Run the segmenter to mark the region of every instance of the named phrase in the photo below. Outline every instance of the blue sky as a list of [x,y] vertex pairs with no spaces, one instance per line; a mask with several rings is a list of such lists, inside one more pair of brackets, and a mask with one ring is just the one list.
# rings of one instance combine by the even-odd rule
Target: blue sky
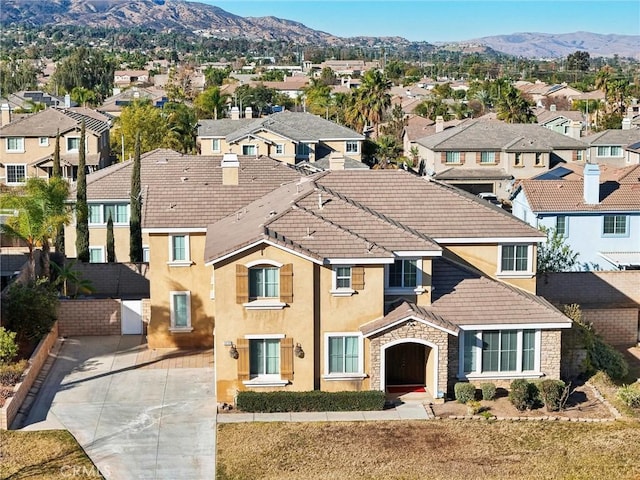
[[465,40],[486,36],[524,32],[557,33],[569,33],[579,31],[608,34],[640,35],[640,0],[507,0],[495,1],[473,0],[416,0],[412,1],[392,0],[333,0],[326,1],[296,0],[280,1],[258,0],[235,0],[231,1],[199,0],[203,3],[215,5],[231,13],[242,16],[272,16],[300,22],[311,28],[344,37],[361,35],[374,36],[401,36],[414,41],[424,40],[430,42]]

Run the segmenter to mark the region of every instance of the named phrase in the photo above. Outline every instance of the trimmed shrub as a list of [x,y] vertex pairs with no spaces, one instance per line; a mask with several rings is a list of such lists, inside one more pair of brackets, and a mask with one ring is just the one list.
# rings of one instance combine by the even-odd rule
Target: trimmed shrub
[[609,377],[614,380],[620,380],[627,376],[629,370],[628,365],[622,354],[606,343],[599,337],[595,336],[592,347],[589,351],[589,358],[590,364],[596,371],[599,370],[606,372]]
[[514,406],[520,411],[523,411],[527,409],[531,409],[537,402],[538,392],[536,385],[524,379],[517,379],[512,382],[510,386],[509,399]]
[[454,385],[454,392],[456,400],[460,403],[466,404],[466,403],[475,399],[476,388],[472,383],[466,382],[459,382]]
[[299,392],[287,391],[265,392],[241,391],[237,395],[236,405],[238,409],[247,412],[260,412],[264,413],[283,412],[340,411],[362,411],[383,410],[385,402],[385,393],[381,391],[351,391],[335,392],[313,391]]
[[494,400],[496,395],[496,388],[495,384],[491,383],[482,383],[480,386],[482,392],[482,396],[483,400]]
[[7,386],[11,387],[18,383],[22,375],[28,364],[27,360],[23,360],[10,364],[0,364],[0,385]]
[[0,327],[0,364],[7,363],[11,362],[14,359],[18,352],[18,347],[15,341],[16,333],[7,330],[3,327]]
[[472,400],[466,403],[468,411],[469,414],[473,415],[477,415],[477,414],[482,412],[483,410],[483,406],[482,406],[480,401]]
[[623,402],[626,405],[633,408],[640,408],[640,386],[632,385],[625,385],[620,387],[617,393],[617,398]]
[[559,411],[563,406],[563,400],[565,400],[565,390],[566,386],[564,382],[560,380],[546,379],[539,383],[538,387],[541,399],[544,404],[547,411]]

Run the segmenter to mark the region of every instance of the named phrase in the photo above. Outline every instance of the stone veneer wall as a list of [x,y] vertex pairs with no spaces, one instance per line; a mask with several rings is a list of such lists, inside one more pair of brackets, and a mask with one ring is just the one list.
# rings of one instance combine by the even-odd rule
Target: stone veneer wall
[[547,378],[560,379],[561,354],[561,346],[562,330],[541,330],[541,372],[544,373]]
[[[419,339],[427,341],[438,346],[438,389],[446,392],[447,388],[449,353],[449,334],[441,330],[431,327],[420,322],[416,321],[413,326],[406,322],[400,326],[371,338],[370,342],[371,366],[370,372],[371,382],[371,388],[378,391],[381,387],[380,371],[381,367],[381,347],[393,341],[404,339]],[[435,396],[438,392],[430,392]]]
[[609,344],[619,346],[633,346],[638,344],[640,332],[640,314],[638,308],[600,308],[598,309],[586,308],[582,310],[583,317],[583,321],[588,324],[592,324],[595,331]]

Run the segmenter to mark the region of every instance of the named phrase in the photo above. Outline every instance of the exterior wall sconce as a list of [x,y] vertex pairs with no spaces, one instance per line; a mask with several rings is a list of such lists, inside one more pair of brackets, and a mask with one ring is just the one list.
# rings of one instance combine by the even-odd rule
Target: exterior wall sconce
[[233,343],[230,347],[229,352],[230,357],[237,360],[239,357],[239,353],[236,347]]
[[294,353],[296,357],[300,358],[304,358],[305,353],[303,349],[302,348],[300,343],[297,343],[294,349]]

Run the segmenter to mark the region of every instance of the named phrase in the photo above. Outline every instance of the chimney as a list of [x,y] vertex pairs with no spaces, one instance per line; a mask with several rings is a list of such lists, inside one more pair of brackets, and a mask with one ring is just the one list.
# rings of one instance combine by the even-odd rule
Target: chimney
[[600,170],[598,164],[586,163],[584,169],[584,200],[586,204],[594,205],[599,204],[600,186]]
[[245,110],[245,118],[252,118],[252,107],[246,107]]
[[443,116],[437,116],[435,122],[435,132],[438,133],[442,132],[444,129],[444,121]]
[[71,106],[71,101],[70,94],[66,93],[64,99],[64,107],[66,108],[70,108]]
[[336,153],[337,154],[332,154],[329,159],[329,168],[331,171],[336,170],[344,170],[345,168],[345,161],[344,156],[341,155]]
[[622,130],[630,130],[631,128],[631,119],[627,117],[626,117],[622,119]]
[[8,103],[7,103],[0,105],[0,125],[4,126],[5,125],[9,124],[11,121],[11,109]]
[[568,130],[567,135],[572,138],[576,139],[580,139],[581,135],[581,133],[582,125],[580,121],[571,121]]
[[238,107],[236,106],[235,106],[231,108],[230,114],[230,118],[233,120],[239,120],[240,116],[240,112]]
[[556,106],[555,104],[551,104],[549,108],[549,109],[551,112],[555,112],[556,110]]
[[222,185],[238,185],[239,181],[239,166],[240,164],[237,155],[232,153],[224,154],[221,164],[222,170]]

